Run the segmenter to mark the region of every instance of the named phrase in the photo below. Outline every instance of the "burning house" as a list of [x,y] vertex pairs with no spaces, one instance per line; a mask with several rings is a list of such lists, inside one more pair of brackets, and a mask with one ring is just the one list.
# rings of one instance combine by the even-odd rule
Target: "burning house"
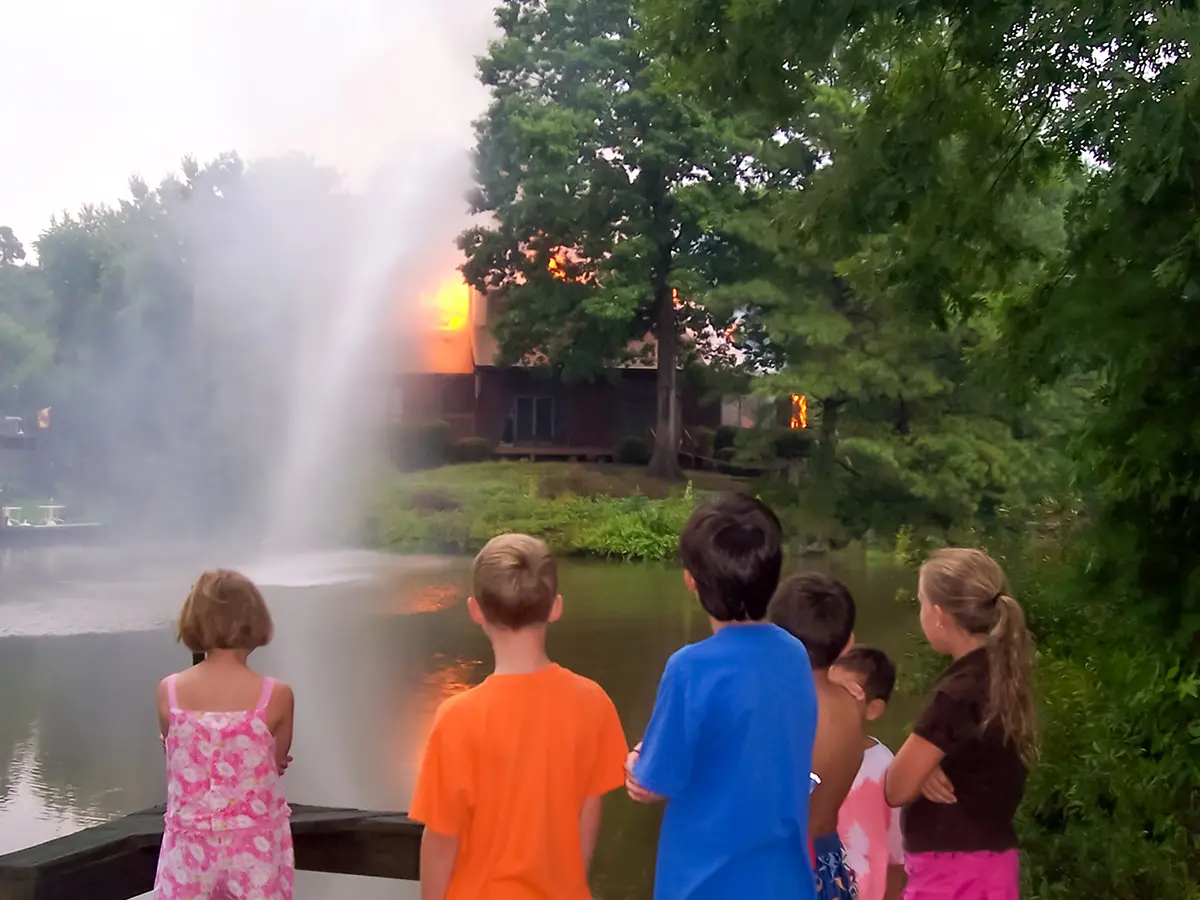
[[[456,275],[420,296],[414,323],[413,309],[407,310],[405,328],[416,335],[413,349],[400,360],[392,416],[407,422],[445,421],[453,439],[482,438],[503,455],[567,455],[596,458],[610,457],[622,439],[632,436],[648,439],[656,419],[656,373],[653,358],[626,363],[587,382],[566,383],[545,367],[527,364],[498,365],[498,344],[492,329],[497,315],[486,296],[469,287]],[[714,428],[722,424],[722,405],[719,399],[703,397],[696,388],[684,385],[681,398],[683,432],[701,427]]]

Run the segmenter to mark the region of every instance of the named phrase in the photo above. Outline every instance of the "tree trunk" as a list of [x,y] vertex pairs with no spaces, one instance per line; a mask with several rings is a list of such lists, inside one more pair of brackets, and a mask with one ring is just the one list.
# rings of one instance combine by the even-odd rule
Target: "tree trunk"
[[682,480],[683,474],[679,461],[681,415],[679,405],[677,359],[678,336],[673,292],[665,279],[656,287],[657,323],[657,386],[655,438],[653,451],[648,470],[648,475],[669,480]]
[[815,458],[818,475],[827,476],[832,474],[836,461],[837,435],[838,416],[843,400],[832,398],[824,398],[820,404],[821,410],[819,435],[817,451]]

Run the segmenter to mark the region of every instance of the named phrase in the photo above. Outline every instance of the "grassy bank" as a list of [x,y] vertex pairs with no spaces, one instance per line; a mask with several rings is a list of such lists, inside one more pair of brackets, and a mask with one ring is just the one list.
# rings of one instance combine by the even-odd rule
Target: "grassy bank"
[[401,552],[473,552],[498,532],[521,531],[543,538],[559,554],[652,561],[670,559],[676,556],[679,533],[698,498],[707,493],[740,487],[741,481],[714,473],[695,473],[687,484],[670,484],[647,476],[643,467],[559,463],[489,462],[449,466],[393,476],[367,517],[366,538],[374,547]]

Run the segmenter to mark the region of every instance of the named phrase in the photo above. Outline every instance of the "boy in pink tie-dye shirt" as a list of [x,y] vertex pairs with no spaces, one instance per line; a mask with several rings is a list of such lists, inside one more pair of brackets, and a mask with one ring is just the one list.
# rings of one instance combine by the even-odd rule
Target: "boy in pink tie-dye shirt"
[[[893,757],[892,752],[875,738],[868,736],[862,763],[850,791],[839,810],[838,831],[857,882],[859,900],[899,900],[905,883],[903,846],[900,829],[900,810],[889,808],[884,795],[884,777]],[[831,677],[861,688],[865,722],[874,722],[882,716],[893,689],[895,680],[895,667],[884,652],[869,647],[855,647],[839,658],[832,667]]]

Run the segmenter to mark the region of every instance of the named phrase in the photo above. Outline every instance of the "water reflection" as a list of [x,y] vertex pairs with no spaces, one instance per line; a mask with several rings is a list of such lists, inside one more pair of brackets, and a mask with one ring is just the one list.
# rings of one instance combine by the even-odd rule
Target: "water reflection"
[[[200,565],[200,559],[163,563],[161,558],[141,565],[129,557],[119,567],[60,565],[52,582],[0,581],[0,852],[6,852],[161,802],[166,787],[153,703],[157,681],[186,662],[187,653],[174,642],[170,623]],[[437,704],[481,681],[490,669],[490,647],[464,611],[470,570],[467,560],[409,560],[355,556],[323,568],[311,560],[292,569],[277,560],[257,573],[276,618],[277,640],[255,657],[256,665],[292,683],[297,695],[297,732],[286,788],[293,803],[405,809]],[[708,636],[708,619],[686,593],[676,569],[567,562],[560,569],[565,615],[550,631],[549,652],[559,662],[601,683],[614,699],[631,742],[644,730],[664,661],[680,645]],[[597,896],[606,900],[649,898],[659,811],[637,806],[616,794],[608,798],[593,880]],[[834,572],[848,583],[861,604],[859,640],[881,645],[902,659],[913,612],[891,600],[898,586],[909,586],[903,573],[838,566]],[[298,879],[298,895],[330,899],[416,896],[396,884],[306,875]]]

